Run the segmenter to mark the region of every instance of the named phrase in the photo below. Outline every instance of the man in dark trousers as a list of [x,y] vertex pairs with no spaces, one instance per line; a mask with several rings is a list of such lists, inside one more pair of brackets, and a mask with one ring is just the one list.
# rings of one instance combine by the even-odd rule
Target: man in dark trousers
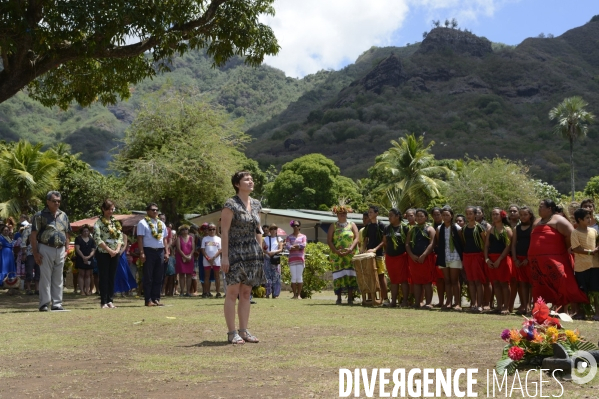
[[149,203],[146,208],[147,215],[144,219],[140,220],[137,226],[137,238],[140,251],[140,258],[143,263],[143,286],[145,301],[145,306],[164,306],[160,301],[162,284],[164,275],[164,262],[168,260],[169,254],[167,226],[158,217],[158,206],[154,203]]

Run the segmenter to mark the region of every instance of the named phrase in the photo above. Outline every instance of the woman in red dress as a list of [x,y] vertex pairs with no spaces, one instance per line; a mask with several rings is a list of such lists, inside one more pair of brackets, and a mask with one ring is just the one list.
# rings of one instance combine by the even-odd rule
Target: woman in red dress
[[578,287],[574,275],[573,260],[568,251],[570,247],[570,236],[573,229],[572,225],[565,217],[555,214],[557,206],[551,199],[546,199],[540,202],[538,210],[540,218],[536,220],[533,226],[528,253],[528,259],[531,265],[532,292],[533,298],[542,297],[547,303],[551,303],[555,307],[563,307],[571,303],[588,303],[588,298]]

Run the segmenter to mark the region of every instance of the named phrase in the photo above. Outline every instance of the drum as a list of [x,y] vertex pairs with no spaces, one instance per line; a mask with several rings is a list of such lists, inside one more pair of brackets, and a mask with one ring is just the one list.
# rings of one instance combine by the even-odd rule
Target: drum
[[365,253],[363,254],[355,255],[352,260],[352,263],[356,273],[358,285],[362,295],[362,306],[382,306],[382,301],[381,292],[375,259],[376,255],[375,253]]

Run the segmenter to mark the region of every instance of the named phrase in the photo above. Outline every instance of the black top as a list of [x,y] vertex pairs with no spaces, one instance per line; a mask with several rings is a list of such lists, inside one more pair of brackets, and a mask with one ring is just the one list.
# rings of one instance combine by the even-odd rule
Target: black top
[[414,246],[410,242],[412,254],[419,256],[423,254],[430,243],[430,236],[428,231],[424,228],[419,227],[415,225],[412,229],[412,233],[411,242],[414,242]]
[[470,228],[467,225],[462,229],[465,242],[463,253],[479,253],[483,251],[476,243],[474,236],[475,231],[476,227]]
[[391,225],[386,226],[385,233],[387,244],[385,252],[387,256],[398,256],[403,254],[406,252],[404,238],[403,240],[401,232],[403,229],[404,237],[407,237],[408,231],[408,227],[400,224],[396,228]]
[[489,231],[489,246],[488,253],[497,254],[501,254],[504,250],[506,246],[503,237],[500,235],[498,240],[493,233],[493,231]]
[[[366,236],[368,239],[367,245],[367,249],[372,249],[378,246],[382,242],[383,236],[385,233],[385,225],[381,222],[371,223],[367,225],[366,230]],[[376,256],[383,256],[383,251],[382,247],[376,251]]]
[[[95,242],[91,235],[86,243],[80,235],[75,240],[75,245],[78,245],[81,252],[84,256],[88,256],[91,252],[96,246]],[[89,265],[85,265],[82,258],[76,252],[76,267],[84,269],[92,267]]]
[[527,256],[528,249],[530,244],[530,239],[532,228],[530,225],[526,230],[522,230],[522,226],[518,225],[516,228],[517,239],[516,246],[516,256]]
[[[438,237],[436,250],[437,258],[437,265],[442,266],[446,266],[445,253],[445,249],[446,241],[445,236],[446,232],[446,228],[444,224],[441,224],[437,230]],[[463,244],[462,239],[459,233],[458,227],[454,224],[452,224],[449,229],[449,233],[455,249],[461,260],[463,257]]]

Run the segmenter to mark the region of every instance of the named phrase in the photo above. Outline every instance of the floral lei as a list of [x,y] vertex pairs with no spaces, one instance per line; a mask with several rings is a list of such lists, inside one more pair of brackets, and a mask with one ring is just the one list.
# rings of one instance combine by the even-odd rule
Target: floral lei
[[122,230],[122,226],[120,222],[116,220],[113,216],[111,216],[109,221],[106,217],[102,216],[101,218],[101,222],[105,225],[111,238],[118,238]]
[[156,228],[151,221],[151,219],[147,216],[144,218],[148,225],[151,231],[152,236],[159,241],[162,237],[162,231],[163,233],[162,224],[160,221],[157,221],[158,229],[157,231]]

